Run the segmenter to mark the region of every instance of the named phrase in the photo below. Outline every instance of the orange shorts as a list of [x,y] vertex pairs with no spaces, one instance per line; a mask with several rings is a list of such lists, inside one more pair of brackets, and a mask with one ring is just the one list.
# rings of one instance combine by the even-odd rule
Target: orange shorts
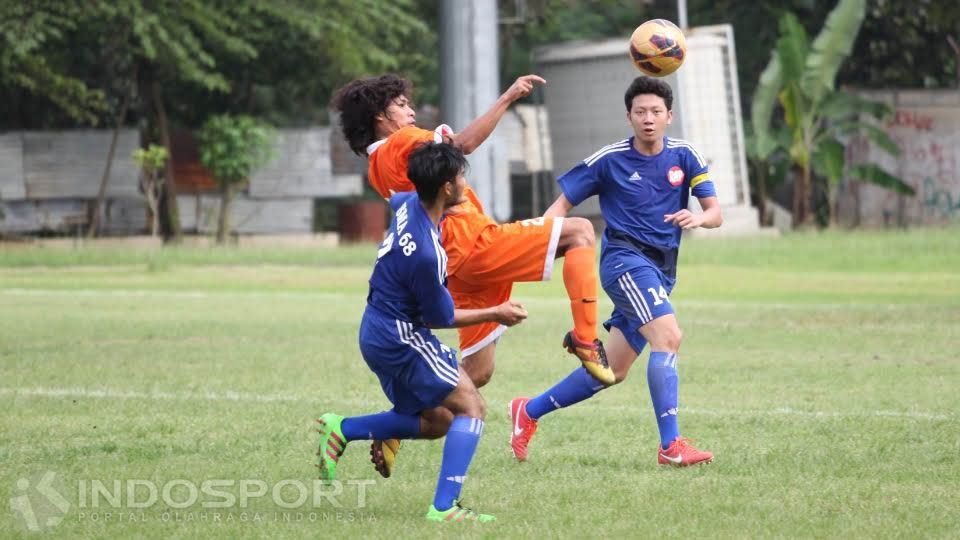
[[[510,299],[513,282],[545,281],[551,279],[563,218],[536,218],[489,227],[482,232],[473,248],[456,270],[448,279],[448,288],[458,309],[479,309],[498,305]],[[506,326],[491,322],[459,328],[460,347],[462,356],[469,356],[497,339],[506,330]]]

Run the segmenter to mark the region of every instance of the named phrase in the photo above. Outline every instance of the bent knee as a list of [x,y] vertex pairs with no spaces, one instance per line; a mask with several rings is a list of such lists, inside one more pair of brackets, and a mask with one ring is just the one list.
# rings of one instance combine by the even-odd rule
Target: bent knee
[[683,333],[678,326],[666,334],[663,338],[663,345],[667,350],[675,353],[678,352],[682,341]]
[[486,402],[480,393],[475,390],[472,393],[470,398],[464,409],[463,413],[467,416],[474,418],[485,419],[487,409]]
[[477,363],[465,363],[464,368],[476,388],[482,387],[489,383],[492,378],[494,370],[492,363],[482,365]]
[[589,220],[579,217],[569,217],[564,219],[563,227],[561,233],[565,240],[564,243],[570,247],[593,246],[595,243],[595,234],[593,226]]

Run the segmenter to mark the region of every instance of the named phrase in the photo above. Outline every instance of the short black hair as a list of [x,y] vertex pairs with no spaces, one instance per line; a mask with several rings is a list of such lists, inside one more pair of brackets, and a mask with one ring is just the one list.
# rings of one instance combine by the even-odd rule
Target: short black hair
[[448,182],[454,182],[457,178],[467,167],[467,161],[462,151],[453,145],[445,143],[425,143],[416,148],[409,156],[407,176],[413,183],[422,202],[429,204],[434,203],[443,185]]
[[412,85],[408,80],[392,74],[387,74],[379,77],[354,80],[337,90],[332,101],[333,108],[340,113],[340,125],[344,136],[353,152],[360,156],[366,156],[366,148],[377,140],[375,129],[375,117],[386,110],[392,101],[401,96],[411,97]]
[[659,96],[664,100],[667,110],[672,110],[673,94],[671,87],[665,81],[649,77],[641,76],[634,79],[626,91],[624,99],[627,112],[631,111],[633,99],[638,95],[645,94],[651,94]]

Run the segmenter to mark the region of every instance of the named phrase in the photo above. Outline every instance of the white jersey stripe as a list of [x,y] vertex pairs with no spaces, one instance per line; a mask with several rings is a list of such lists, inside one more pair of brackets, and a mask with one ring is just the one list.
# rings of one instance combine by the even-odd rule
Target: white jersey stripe
[[431,229],[431,236],[437,259],[437,264],[438,278],[441,286],[446,278],[447,258],[445,251],[440,244],[438,235],[435,231]]
[[601,154],[589,161],[585,161],[586,165],[591,166],[604,156],[613,153],[621,152],[629,150],[631,148],[628,146],[624,147],[614,148],[607,150]]
[[441,359],[438,352],[432,343],[428,342],[419,334],[413,331],[412,324],[404,323],[408,325],[408,331],[412,341],[417,344],[430,355],[437,367],[442,371],[451,376],[454,380],[458,380],[458,375],[457,371]]
[[423,354],[429,356],[428,360],[432,362],[437,368],[448,376],[452,376],[456,380],[458,376],[457,372],[439,358],[439,354],[431,343],[425,341],[423,337],[414,331],[411,323],[406,322],[402,322],[406,334],[407,342],[413,347]]
[[601,153],[607,150],[617,146],[621,146],[628,143],[629,139],[625,139],[614,143],[610,144],[603,147],[587,158],[583,161],[588,161],[596,157]]
[[705,166],[706,163],[703,157],[698,150],[688,143],[677,143],[673,142],[667,144],[667,148],[685,148],[689,150],[694,156],[698,162],[701,166]]
[[628,282],[628,286],[632,287],[635,292],[638,296],[640,300],[648,315],[648,322],[653,319],[651,310],[647,302],[642,293],[636,285],[631,275],[628,273],[624,275],[626,275]]
[[689,142],[678,139],[672,139],[668,138],[667,147],[670,148],[687,148],[695,157],[701,167],[706,167],[706,161],[696,148],[693,147]]
[[412,325],[404,321],[396,320],[398,331],[401,341],[416,350],[439,379],[452,385],[456,386],[458,378],[451,378],[449,373],[438,369],[438,359],[431,358],[430,354],[426,349],[421,347],[422,339],[419,343],[414,341],[413,337],[421,337],[416,334],[409,331]]
[[646,312],[644,312],[635,297],[634,291],[630,290],[626,281],[627,274],[625,274],[618,279],[618,283],[633,307],[638,319],[644,324],[648,322],[649,316]]

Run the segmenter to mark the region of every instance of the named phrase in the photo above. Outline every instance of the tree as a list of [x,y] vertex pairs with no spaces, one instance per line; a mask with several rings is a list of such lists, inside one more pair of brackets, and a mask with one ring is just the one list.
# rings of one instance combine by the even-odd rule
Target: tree
[[960,39],[960,3],[953,0],[918,0],[907,2],[884,0],[871,0],[868,4],[866,16],[852,56],[859,61],[845,64],[838,77],[839,83],[871,88],[889,87],[900,88],[956,88],[960,83],[960,60],[950,41]]
[[224,244],[229,228],[229,215],[233,198],[236,191],[248,181],[253,172],[269,161],[272,153],[272,129],[250,117],[240,116],[218,115],[207,121],[199,133],[201,162],[211,173],[221,188],[221,205],[217,231],[217,243]]
[[769,124],[777,101],[782,106],[783,121],[790,134],[787,152],[798,174],[794,180],[793,215],[794,226],[807,225],[811,216],[811,200],[814,172],[828,178],[830,222],[834,221],[836,187],[846,172],[862,179],[905,194],[913,194],[913,188],[873,164],[845,169],[843,137],[860,131],[880,147],[894,154],[899,152],[897,146],[882,130],[871,124],[859,121],[862,114],[879,120],[890,111],[886,106],[865,100],[835,87],[836,75],[842,63],[849,55],[864,16],[865,0],[841,0],[828,17],[825,25],[812,43],[794,15],[787,13],[780,20],[781,36],[761,77],[753,98],[752,119],[755,155],[762,156],[764,151],[772,151],[778,144]]
[[[61,44],[78,26],[83,17],[84,6],[70,2],[25,3],[27,2],[0,1],[0,95],[13,102],[11,113],[21,115],[35,112],[17,106],[21,95],[15,88],[40,97],[46,102],[51,103],[71,120],[83,124],[97,124],[100,114],[108,108],[103,90],[89,87],[81,78],[68,74],[66,60]],[[26,119],[22,118],[7,123],[19,124]]]
[[133,160],[141,170],[140,187],[145,196],[150,213],[151,221],[151,236],[157,236],[159,229],[159,204],[162,191],[162,185],[164,181],[162,172],[169,157],[167,150],[161,146],[151,144],[148,148],[135,150],[132,155]]

